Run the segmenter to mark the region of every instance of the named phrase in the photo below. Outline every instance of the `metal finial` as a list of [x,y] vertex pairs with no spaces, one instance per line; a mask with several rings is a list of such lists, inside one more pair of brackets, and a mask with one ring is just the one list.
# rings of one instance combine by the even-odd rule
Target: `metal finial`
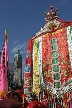
[[6,40],[7,44],[8,42],[8,31],[6,29],[4,33],[5,34]]
[[56,11],[60,10],[58,9],[60,8],[56,8]]
[[5,30],[5,36],[8,36],[8,32],[9,31]]
[[55,12],[59,10],[58,9],[57,7],[55,11],[54,11],[52,6],[50,6],[50,12],[45,12],[45,15],[47,15],[47,18],[44,19],[47,21],[53,21],[53,20],[58,18],[57,12]]
[[54,7],[50,6],[50,10],[54,9],[52,8]]

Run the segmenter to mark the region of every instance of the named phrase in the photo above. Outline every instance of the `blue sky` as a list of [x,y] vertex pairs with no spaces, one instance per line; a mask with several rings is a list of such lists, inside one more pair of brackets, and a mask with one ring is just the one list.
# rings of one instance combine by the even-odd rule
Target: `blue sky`
[[[7,29],[9,34],[9,50],[10,62],[13,62],[13,57],[17,49],[20,48],[23,56],[23,63],[25,59],[25,51],[28,40],[34,36],[35,36],[35,35],[40,29],[40,28],[44,26],[45,22],[45,17],[44,13],[45,11],[49,11],[49,6],[51,6],[52,5],[54,9],[59,8],[58,14],[60,17],[60,19],[62,19],[66,21],[68,21],[72,20],[72,0],[0,0],[0,51],[2,48],[3,42],[5,37],[4,36],[4,30]],[[24,63],[23,65],[23,71],[24,69]]]

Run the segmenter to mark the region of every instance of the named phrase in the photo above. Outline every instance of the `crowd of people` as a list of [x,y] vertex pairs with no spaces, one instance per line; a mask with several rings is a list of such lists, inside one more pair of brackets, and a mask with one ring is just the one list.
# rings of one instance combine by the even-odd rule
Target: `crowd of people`
[[[7,99],[4,99],[0,100],[0,108],[49,108],[48,105],[48,101],[49,100],[45,99],[41,102],[38,100],[37,96],[30,94],[31,97],[29,97],[29,96],[24,94],[21,96],[18,92],[14,91],[15,92],[11,91],[8,95]],[[4,101],[4,105],[3,103]],[[6,103],[6,104],[5,105],[5,103]]]
[[[43,99],[38,99],[38,98],[36,95],[36,94],[32,92],[33,93],[28,94],[24,94],[24,90],[19,89],[15,90],[11,87],[9,90],[10,90],[8,93],[6,100],[4,97],[3,99],[3,95],[0,101],[0,108],[52,108],[53,107],[52,102],[51,104],[49,99],[48,101],[48,97],[45,95],[43,98],[42,96],[42,94],[39,98],[41,98]],[[56,106],[56,108],[62,108],[60,106]],[[51,102],[53,101],[52,99]]]

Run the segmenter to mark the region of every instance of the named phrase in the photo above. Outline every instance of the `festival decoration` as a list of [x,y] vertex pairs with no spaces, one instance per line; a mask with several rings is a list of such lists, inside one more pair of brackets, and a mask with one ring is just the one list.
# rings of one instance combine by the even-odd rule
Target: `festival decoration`
[[[58,103],[65,106],[65,107],[69,107],[69,103],[71,105],[70,100],[72,98],[68,97],[71,96],[70,92],[72,89],[72,22],[67,22],[60,20],[57,14],[58,7],[54,12],[52,5],[51,7],[50,5],[50,12],[45,12],[45,15],[47,15],[46,19],[45,17],[46,22],[45,26],[37,33],[36,32],[36,36],[32,38],[32,43],[31,41],[32,50],[31,48],[32,54],[32,68],[30,67],[32,70],[32,88],[33,92],[35,92],[38,96],[38,92],[40,92],[42,86],[43,92],[46,91],[48,91],[48,94],[51,94],[52,98],[48,100],[50,100],[49,102],[52,106],[54,101],[54,105],[57,105],[57,102],[55,102],[55,98],[59,99],[58,100]],[[30,52],[28,52],[28,59],[30,56]],[[52,100],[54,96],[54,100],[53,102]],[[60,103],[60,99],[62,98],[62,100]],[[29,44],[28,45],[29,47]]]
[[6,38],[4,42],[1,54],[1,62],[0,67],[1,65],[0,70],[1,68],[0,75],[0,99],[2,97],[6,98],[6,96],[8,92],[8,81],[7,77],[9,69],[9,61],[8,48],[8,33],[6,29],[5,32],[5,36]]
[[40,86],[39,81],[39,69],[38,66],[39,68],[38,64],[39,66],[38,59],[38,54],[39,50],[38,52],[39,48],[38,38],[34,40],[33,45],[33,92],[37,93],[36,94],[40,92],[40,88],[39,90]]
[[[27,48],[26,57],[25,65],[25,69],[24,72],[25,70],[24,74],[25,78],[24,76],[24,88],[27,88],[25,89],[30,88],[31,90],[32,84],[32,77],[31,79],[32,73],[32,66],[31,68],[32,64],[32,40],[29,40]],[[27,90],[26,92],[28,92]]]

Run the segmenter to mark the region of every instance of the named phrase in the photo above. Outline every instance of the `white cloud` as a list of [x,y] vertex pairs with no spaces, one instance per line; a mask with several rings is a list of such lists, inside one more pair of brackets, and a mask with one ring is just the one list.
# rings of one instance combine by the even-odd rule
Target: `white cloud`
[[14,43],[14,45],[18,42],[17,39]]
[[20,52],[23,53],[26,51],[27,42],[25,42],[23,43],[18,45],[13,48],[11,52],[14,53],[15,53],[19,50],[17,49],[20,49]]

